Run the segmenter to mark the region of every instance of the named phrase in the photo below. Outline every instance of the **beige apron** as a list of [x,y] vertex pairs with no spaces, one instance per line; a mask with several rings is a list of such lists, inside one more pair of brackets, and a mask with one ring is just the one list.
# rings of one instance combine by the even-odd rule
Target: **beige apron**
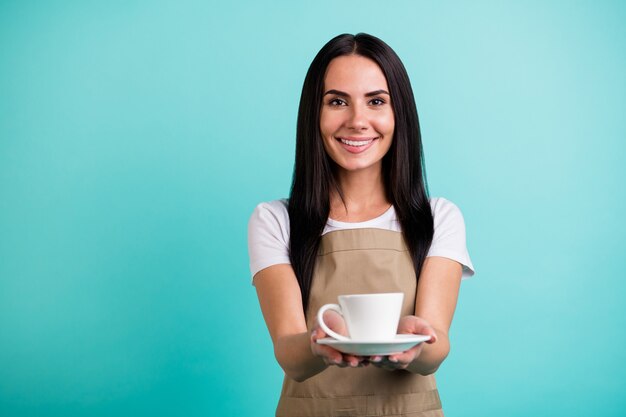
[[[387,371],[371,365],[363,368],[342,368],[331,366],[319,374],[300,383],[285,377],[276,415],[281,417],[369,416],[441,417],[443,414],[434,376],[424,376],[404,371]],[[401,292],[405,294],[402,315],[414,315],[416,280],[413,264],[401,233],[382,229],[352,229],[329,232],[322,237],[310,294],[309,306],[306,318],[309,331],[318,308],[327,303],[337,303],[337,295],[348,294],[387,292]]]

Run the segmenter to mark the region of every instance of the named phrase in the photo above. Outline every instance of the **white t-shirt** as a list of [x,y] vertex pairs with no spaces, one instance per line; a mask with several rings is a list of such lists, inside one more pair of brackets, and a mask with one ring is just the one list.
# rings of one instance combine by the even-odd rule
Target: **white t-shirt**
[[[289,251],[289,237],[290,225],[286,199],[260,203],[254,210],[248,224],[248,242],[251,273],[253,277],[259,271],[273,265],[280,264],[290,264]],[[435,256],[444,257],[457,261],[463,266],[463,279],[468,278],[474,274],[474,269],[466,247],[466,237],[464,220],[460,210],[451,202],[443,198],[431,198],[430,203],[434,220],[434,236],[427,257]],[[392,205],[385,213],[373,219],[362,222],[350,223],[337,221],[329,218],[322,234],[337,230],[364,228],[377,228],[401,232],[401,227],[396,215],[395,209]]]

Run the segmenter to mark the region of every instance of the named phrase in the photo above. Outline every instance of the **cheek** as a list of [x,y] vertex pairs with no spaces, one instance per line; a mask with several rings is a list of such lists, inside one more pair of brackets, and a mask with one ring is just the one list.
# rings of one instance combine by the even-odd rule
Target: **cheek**
[[376,120],[376,130],[387,135],[392,135],[395,127],[395,123],[394,119],[393,114],[385,114],[379,116]]
[[322,112],[320,120],[320,129],[324,137],[330,136],[334,134],[337,130],[341,124],[341,121],[337,117],[327,113]]

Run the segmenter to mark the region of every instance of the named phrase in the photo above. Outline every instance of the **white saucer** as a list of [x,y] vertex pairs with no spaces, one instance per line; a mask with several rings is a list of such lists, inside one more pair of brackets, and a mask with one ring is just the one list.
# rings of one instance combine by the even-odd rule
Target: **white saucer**
[[330,346],[340,352],[362,356],[383,355],[389,355],[395,353],[400,353],[406,351],[418,344],[430,339],[431,336],[423,335],[397,334],[394,339],[385,341],[360,341],[354,340],[346,341],[342,341],[332,338],[325,338],[317,340],[317,343]]

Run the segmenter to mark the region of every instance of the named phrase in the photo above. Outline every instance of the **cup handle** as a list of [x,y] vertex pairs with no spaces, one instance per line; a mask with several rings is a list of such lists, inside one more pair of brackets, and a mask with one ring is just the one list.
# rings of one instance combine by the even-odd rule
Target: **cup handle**
[[339,334],[330,329],[323,321],[323,315],[327,310],[331,310],[335,311],[343,316],[340,305],[334,304],[326,304],[319,309],[317,316],[317,320],[320,326],[327,334],[336,339],[340,341],[350,341],[350,338]]

